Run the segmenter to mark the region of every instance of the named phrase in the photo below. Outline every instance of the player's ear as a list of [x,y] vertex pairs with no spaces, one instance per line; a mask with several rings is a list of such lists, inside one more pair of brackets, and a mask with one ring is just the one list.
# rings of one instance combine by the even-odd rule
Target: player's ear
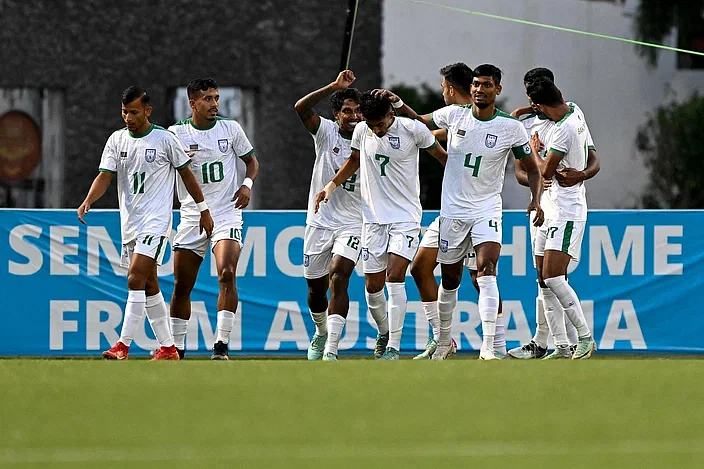
[[149,105],[148,104],[145,108],[145,114],[147,118],[151,116],[153,108]]
[[495,94],[500,95],[502,90],[502,85],[497,85],[496,87],[497,93]]
[[335,111],[333,110],[334,121],[339,122],[339,116],[340,112],[339,111]]

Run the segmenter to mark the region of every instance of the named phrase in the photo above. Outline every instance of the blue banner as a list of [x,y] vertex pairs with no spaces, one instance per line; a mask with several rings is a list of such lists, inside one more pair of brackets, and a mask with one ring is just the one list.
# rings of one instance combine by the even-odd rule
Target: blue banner
[[[0,356],[94,356],[117,341],[127,296],[126,271],[119,266],[120,246],[119,213],[111,210],[92,210],[87,217],[88,226],[80,225],[73,210],[0,210],[0,267],[2,291]],[[581,260],[568,278],[578,294],[600,350],[667,352],[704,352],[704,301],[699,294],[704,286],[704,211],[591,211],[583,242]],[[304,352],[314,329],[306,304],[307,286],[302,274],[302,253],[305,213],[301,211],[270,212],[245,212],[244,243],[237,272],[240,303],[230,343],[231,354],[279,354]],[[535,329],[535,299],[537,288],[525,213],[505,212],[504,217],[503,246],[498,278],[510,347],[529,341]],[[189,325],[186,348],[190,353],[208,353],[214,340],[218,286],[214,261],[208,253],[192,296],[192,318]],[[361,263],[350,282],[350,314],[341,342],[341,353],[369,353],[377,332],[365,304]],[[478,350],[481,344],[481,323],[469,275],[464,276],[452,332],[461,350]],[[406,284],[409,302],[402,342],[402,353],[424,349],[429,333],[416,287],[409,275]],[[136,337],[130,353],[145,353],[158,347],[146,320]],[[173,287],[173,256],[169,250],[159,271],[161,288],[168,303]],[[425,228],[438,214],[427,211],[422,219]]]

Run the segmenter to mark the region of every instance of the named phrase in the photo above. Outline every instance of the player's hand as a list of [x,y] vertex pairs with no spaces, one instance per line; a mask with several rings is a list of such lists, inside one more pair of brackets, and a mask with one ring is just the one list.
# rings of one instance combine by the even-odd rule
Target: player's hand
[[550,188],[552,186],[553,182],[553,179],[543,178],[543,188],[546,189]]
[[231,200],[235,202],[235,208],[241,209],[247,207],[249,203],[251,194],[251,189],[243,184],[237,191]]
[[86,215],[90,209],[90,204],[84,201],[81,205],[77,210],[77,212],[78,218],[81,223],[85,225],[86,223],[84,220],[85,213]]
[[533,222],[533,226],[539,227],[543,225],[544,221],[544,213],[540,205],[536,201],[532,200],[530,204],[528,205],[527,210],[528,217],[532,211],[536,212]]
[[540,154],[544,149],[544,145],[540,140],[537,132],[531,136],[530,143],[531,148],[538,154]]
[[356,79],[354,73],[350,70],[345,70],[340,72],[337,78],[333,83],[333,86],[336,90],[348,88]]
[[586,174],[582,171],[577,170],[573,168],[565,168],[555,173],[555,177],[559,185],[565,187],[570,187],[582,182],[586,179]]
[[213,232],[214,223],[209,210],[205,210],[200,213],[200,224],[199,222],[200,229],[199,233],[203,233],[204,230],[209,238]]
[[375,89],[373,90],[372,91],[372,95],[376,96],[380,96],[383,98],[387,98],[393,103],[398,102],[401,98],[389,90],[385,89]]
[[329,200],[332,194],[337,187],[335,183],[331,181],[324,188],[324,189],[316,194],[315,206],[314,213],[318,213],[320,207],[320,203],[323,202],[327,203]]

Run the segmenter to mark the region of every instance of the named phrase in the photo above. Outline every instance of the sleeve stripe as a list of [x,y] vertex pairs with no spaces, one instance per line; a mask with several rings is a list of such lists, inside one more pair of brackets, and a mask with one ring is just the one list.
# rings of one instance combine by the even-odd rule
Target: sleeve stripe
[[242,159],[243,159],[247,158],[253,154],[254,153],[254,149],[252,148],[251,150],[244,154],[240,156],[238,157]]
[[360,150],[356,148],[352,147],[351,148],[352,151],[357,151],[359,152]]
[[436,123],[434,119],[434,113],[431,113],[430,116],[431,123],[434,128],[434,130],[440,129],[438,125]]
[[179,166],[174,169],[180,170],[191,164],[191,160],[190,159],[180,166]]
[[549,150],[549,152],[553,152],[560,155],[560,156],[564,156],[566,153],[566,151],[559,150],[553,147],[552,146]]
[[423,148],[421,149],[427,151],[432,149],[436,147],[438,144],[437,140],[435,140],[432,145],[428,146],[430,147]]
[[589,145],[588,148],[588,150],[592,150],[596,151],[596,149],[594,145]]
[[99,172],[104,172],[114,174],[116,174],[116,171],[111,170],[106,168],[99,168]]

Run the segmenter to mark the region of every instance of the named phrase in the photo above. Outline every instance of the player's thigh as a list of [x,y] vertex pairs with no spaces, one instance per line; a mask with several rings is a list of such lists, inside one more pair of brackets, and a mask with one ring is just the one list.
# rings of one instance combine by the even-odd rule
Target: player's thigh
[[196,283],[197,277],[203,258],[195,252],[185,249],[176,248],[174,251],[174,294],[187,294],[191,292]]
[[439,242],[439,225],[440,217],[437,217],[428,227],[421,237],[419,248],[434,249],[438,250]]
[[208,247],[210,243],[206,233],[201,231],[199,225],[180,223],[178,227],[172,243],[174,250],[180,249],[190,251],[195,253],[202,258],[204,258],[207,252]]
[[362,252],[363,270],[365,274],[376,274],[381,272],[385,272],[388,264],[388,254],[390,239],[390,225],[386,224],[366,223],[363,225],[362,238]]
[[412,277],[417,280],[430,276],[434,276],[434,271],[438,264],[437,259],[438,247],[425,247],[421,245],[412,261],[411,270]]
[[219,275],[226,270],[236,270],[237,265],[241,249],[243,245],[242,236],[242,224],[241,223],[223,224],[216,226],[211,236],[212,251],[215,258],[217,271]]
[[440,224],[439,232],[440,236],[438,256],[437,261],[442,264],[455,264],[463,260],[470,250],[472,246],[471,230],[472,226],[472,222],[468,220],[461,220],[443,217],[440,217]]
[[335,231],[321,228],[306,226],[304,237],[303,269],[305,279],[317,279],[325,277],[328,275],[332,258],[332,250],[335,239]]
[[362,226],[342,229],[336,231],[332,249],[332,257],[331,272],[333,272],[333,264],[343,263],[348,267],[350,263],[342,262],[343,259],[350,261],[353,269],[359,260],[361,255],[362,247]]

